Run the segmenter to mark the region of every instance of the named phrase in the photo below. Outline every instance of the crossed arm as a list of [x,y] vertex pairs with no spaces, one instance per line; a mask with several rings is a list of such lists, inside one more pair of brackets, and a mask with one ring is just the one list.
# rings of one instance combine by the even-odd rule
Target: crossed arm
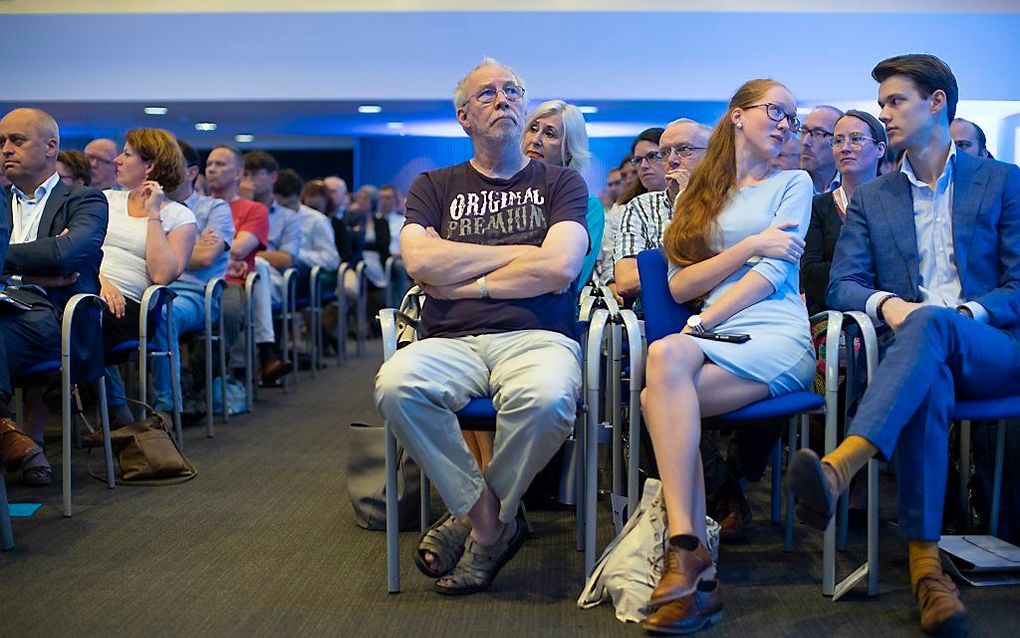
[[485,274],[490,296],[499,299],[527,298],[562,290],[570,285],[579,273],[587,245],[587,230],[575,221],[562,221],[551,226],[541,246],[520,245],[490,246],[448,241],[440,238],[434,231],[417,224],[407,224],[401,234],[401,251],[407,271],[430,296],[444,299],[477,298],[481,296],[476,279]]

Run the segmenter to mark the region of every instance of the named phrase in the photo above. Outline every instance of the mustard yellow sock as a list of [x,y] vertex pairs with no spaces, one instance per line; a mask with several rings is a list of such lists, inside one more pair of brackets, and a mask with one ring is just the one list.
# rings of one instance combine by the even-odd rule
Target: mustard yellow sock
[[908,544],[909,560],[909,567],[912,590],[916,590],[917,583],[924,576],[941,574],[942,570],[937,541],[910,540]]
[[821,459],[823,463],[830,465],[835,472],[838,483],[838,492],[842,492],[847,489],[853,476],[877,453],[877,448],[862,436],[850,435],[834,450]]

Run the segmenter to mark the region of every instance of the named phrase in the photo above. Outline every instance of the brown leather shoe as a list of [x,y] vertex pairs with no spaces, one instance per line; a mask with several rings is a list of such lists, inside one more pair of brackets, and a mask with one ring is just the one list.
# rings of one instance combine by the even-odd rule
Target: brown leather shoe
[[744,541],[747,535],[747,531],[752,519],[752,514],[750,504],[743,493],[738,493],[722,498],[717,510],[720,527],[720,543],[735,543]]
[[17,430],[13,421],[4,417],[0,422],[0,461],[8,472],[15,472],[27,461],[42,453],[42,448],[29,437]]
[[656,606],[680,599],[694,592],[699,582],[703,580],[713,580],[715,576],[715,570],[710,553],[703,544],[699,543],[697,548],[693,551],[678,549],[670,544],[667,548],[665,558],[665,564],[662,575],[658,584],[652,593],[649,604]]
[[921,628],[930,635],[956,635],[960,630],[967,617],[967,610],[960,598],[958,590],[949,575],[944,572],[921,577],[914,592],[919,606]]
[[262,367],[261,376],[263,384],[272,384],[288,374],[293,370],[293,365],[289,360],[281,359],[274,359],[269,361]]
[[722,619],[722,603],[721,588],[716,580],[709,591],[702,590],[706,582],[692,594],[659,607],[642,622],[642,627],[651,633],[671,635],[688,635],[702,630]]

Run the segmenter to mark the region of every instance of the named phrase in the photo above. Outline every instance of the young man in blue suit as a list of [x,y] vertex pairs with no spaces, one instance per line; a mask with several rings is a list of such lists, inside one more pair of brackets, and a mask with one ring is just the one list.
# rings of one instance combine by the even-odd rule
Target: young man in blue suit
[[938,552],[948,461],[949,416],[956,397],[978,399],[1020,394],[1020,186],[1018,167],[957,152],[949,133],[958,97],[957,83],[949,67],[935,56],[914,54],[894,57],[879,63],[871,73],[879,86],[879,104],[891,147],[907,150],[901,170],[878,178],[855,192],[834,256],[827,295],[828,307],[837,310],[862,310],[891,329],[890,342],[841,445],[821,459],[809,451],[799,451],[790,462],[788,481],[801,502],[801,518],[823,529],[833,517],[837,495],[847,487],[851,477],[873,457],[888,458],[896,451],[899,465],[900,527],[909,544],[911,585],[920,609],[921,627],[930,634],[958,629],[967,612],[952,581],[941,569]]
[[[61,342],[60,320],[67,302],[75,293],[99,293],[98,274],[108,219],[108,202],[100,191],[76,185],[66,186],[55,172],[60,139],[57,124],[49,114],[37,109],[15,109],[0,119],[0,167],[12,184],[9,190],[0,189],[0,215],[10,235],[2,242],[7,256],[2,260],[2,281],[8,294],[17,298],[27,309],[16,309],[8,305],[0,306],[0,417],[9,416],[12,373],[41,361],[59,358]],[[51,479],[51,469],[39,446],[18,445],[19,453],[9,452],[7,439],[26,443],[10,419],[0,418],[3,462],[10,471],[23,466],[23,481],[29,485],[47,485]],[[93,343],[84,335],[75,335],[75,347],[99,350],[101,343]],[[41,445],[43,423],[39,422],[28,434]]]

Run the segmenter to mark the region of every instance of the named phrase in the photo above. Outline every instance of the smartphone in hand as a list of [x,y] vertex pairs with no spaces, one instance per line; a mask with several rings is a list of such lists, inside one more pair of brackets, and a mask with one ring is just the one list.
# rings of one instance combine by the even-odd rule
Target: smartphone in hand
[[728,343],[734,343],[738,344],[747,342],[751,338],[749,334],[727,333],[719,333],[707,331],[706,332],[694,333],[695,332],[687,333],[692,337]]

